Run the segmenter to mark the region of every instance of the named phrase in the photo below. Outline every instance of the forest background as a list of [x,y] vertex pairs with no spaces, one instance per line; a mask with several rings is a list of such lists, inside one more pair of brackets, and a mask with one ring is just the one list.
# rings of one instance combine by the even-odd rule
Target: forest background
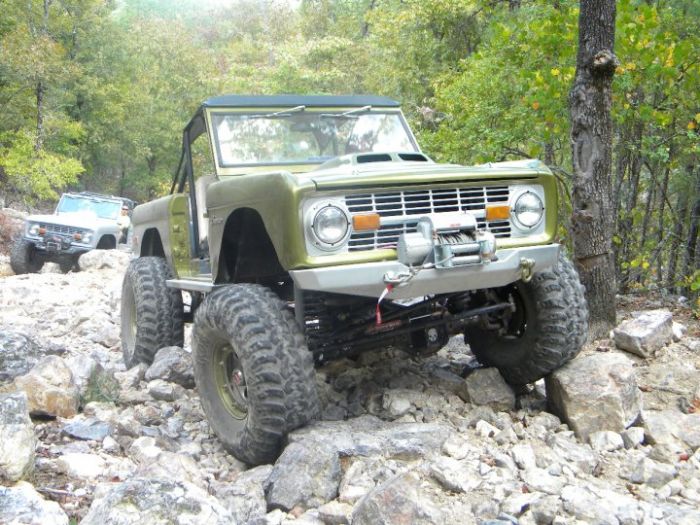
[[[569,239],[571,151],[568,99],[576,68],[578,2],[571,0],[259,0],[207,1],[187,0],[0,0],[0,201],[26,208],[54,201],[61,190],[76,189],[118,194],[142,201],[167,193],[179,156],[182,129],[201,101],[217,94],[329,93],[372,93],[400,100],[425,152],[437,161],[469,164],[537,156],[553,168],[561,183],[561,238]],[[660,288],[694,295],[700,310],[700,248],[698,244],[700,198],[700,0],[618,0],[615,49],[619,62],[613,85],[613,153],[614,253],[619,290]]]

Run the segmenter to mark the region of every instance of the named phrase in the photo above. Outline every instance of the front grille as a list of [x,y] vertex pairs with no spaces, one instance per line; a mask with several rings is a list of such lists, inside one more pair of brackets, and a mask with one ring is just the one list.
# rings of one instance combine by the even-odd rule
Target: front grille
[[62,225],[50,224],[46,224],[40,223],[40,227],[44,228],[50,233],[68,234],[71,235],[83,231],[79,228]]
[[416,231],[416,226],[419,218],[427,214],[463,211],[470,211],[476,217],[479,229],[484,229],[501,238],[511,236],[511,227],[510,220],[485,222],[485,208],[487,204],[507,203],[509,199],[509,186],[491,186],[448,189],[411,190],[366,194],[350,195],[345,197],[345,203],[351,215],[370,213],[377,213],[385,220],[390,219],[391,224],[383,224],[379,230],[367,232],[352,232],[349,242],[349,251],[356,251],[395,247],[401,234]]

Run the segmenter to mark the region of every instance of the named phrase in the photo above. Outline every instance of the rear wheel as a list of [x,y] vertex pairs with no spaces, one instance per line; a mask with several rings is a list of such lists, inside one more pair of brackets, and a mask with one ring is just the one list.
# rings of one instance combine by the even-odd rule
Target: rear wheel
[[141,362],[151,364],[156,353],[160,348],[168,346],[182,346],[184,338],[182,297],[180,291],[166,287],[166,280],[173,277],[166,261],[159,257],[141,257],[131,261],[125,273],[122,289],[121,312],[121,336],[123,356],[127,369]]
[[38,273],[43,266],[44,262],[38,255],[33,243],[23,238],[16,241],[13,245],[10,256],[10,264],[13,271],[17,275],[29,273]]
[[271,463],[278,455],[285,435],[290,431],[318,417],[319,407],[312,356],[296,323],[285,303],[267,288],[249,284],[236,284],[217,290],[207,296],[196,312],[192,339],[195,379],[202,404],[210,425],[228,451],[247,464]]
[[474,354],[482,364],[497,367],[505,379],[511,384],[520,385],[534,382],[555,370],[577,355],[587,338],[588,326],[588,311],[583,287],[571,262],[562,252],[556,266],[548,270],[535,273],[529,282],[520,281],[508,288],[504,294],[514,303],[515,311],[501,331],[479,327],[468,328],[465,338]]

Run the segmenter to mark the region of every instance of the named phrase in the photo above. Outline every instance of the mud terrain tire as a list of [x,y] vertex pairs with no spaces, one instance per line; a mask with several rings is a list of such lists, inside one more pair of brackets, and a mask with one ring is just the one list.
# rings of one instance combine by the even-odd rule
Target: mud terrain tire
[[141,257],[131,261],[125,273],[122,288],[121,313],[121,336],[123,356],[128,369],[142,362],[148,364],[152,363],[156,352],[161,348],[168,346],[182,346],[184,338],[182,297],[180,291],[166,287],[166,280],[172,278],[172,274],[165,259],[158,257]]
[[10,264],[13,271],[16,275],[31,273],[38,273],[44,265],[43,260],[37,258],[36,251],[32,243],[23,238],[17,240],[12,247],[10,255]]
[[301,332],[286,304],[266,287],[250,284],[236,284],[219,289],[208,295],[196,311],[192,339],[195,382],[210,425],[226,449],[240,460],[252,465],[271,463],[278,457],[286,433],[318,417],[320,411],[312,357]]
[[512,286],[511,291],[518,309],[514,315],[513,324],[517,324],[511,335],[500,335],[495,331],[475,327],[467,330],[465,338],[475,356],[484,365],[497,367],[507,382],[516,385],[531,383],[549,374],[576,356],[586,341],[588,332],[588,310],[583,288],[573,263],[561,252],[557,266],[534,274],[530,282],[519,281]]

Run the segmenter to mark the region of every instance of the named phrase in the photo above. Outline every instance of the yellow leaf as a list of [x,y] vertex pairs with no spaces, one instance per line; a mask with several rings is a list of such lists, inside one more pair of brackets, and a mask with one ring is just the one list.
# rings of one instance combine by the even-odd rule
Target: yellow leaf
[[538,110],[540,107],[540,103],[537,101],[536,101],[532,103],[532,107],[534,110]]
[[700,113],[697,113],[694,118],[696,122],[700,122]]
[[646,270],[647,269],[650,267],[650,263],[648,261],[644,261],[642,264],[642,268]]
[[556,77],[560,75],[560,70],[557,68],[552,68],[550,72],[551,72],[552,75]]
[[697,127],[697,123],[694,121],[690,121],[687,125],[687,129],[692,130],[696,129]]

